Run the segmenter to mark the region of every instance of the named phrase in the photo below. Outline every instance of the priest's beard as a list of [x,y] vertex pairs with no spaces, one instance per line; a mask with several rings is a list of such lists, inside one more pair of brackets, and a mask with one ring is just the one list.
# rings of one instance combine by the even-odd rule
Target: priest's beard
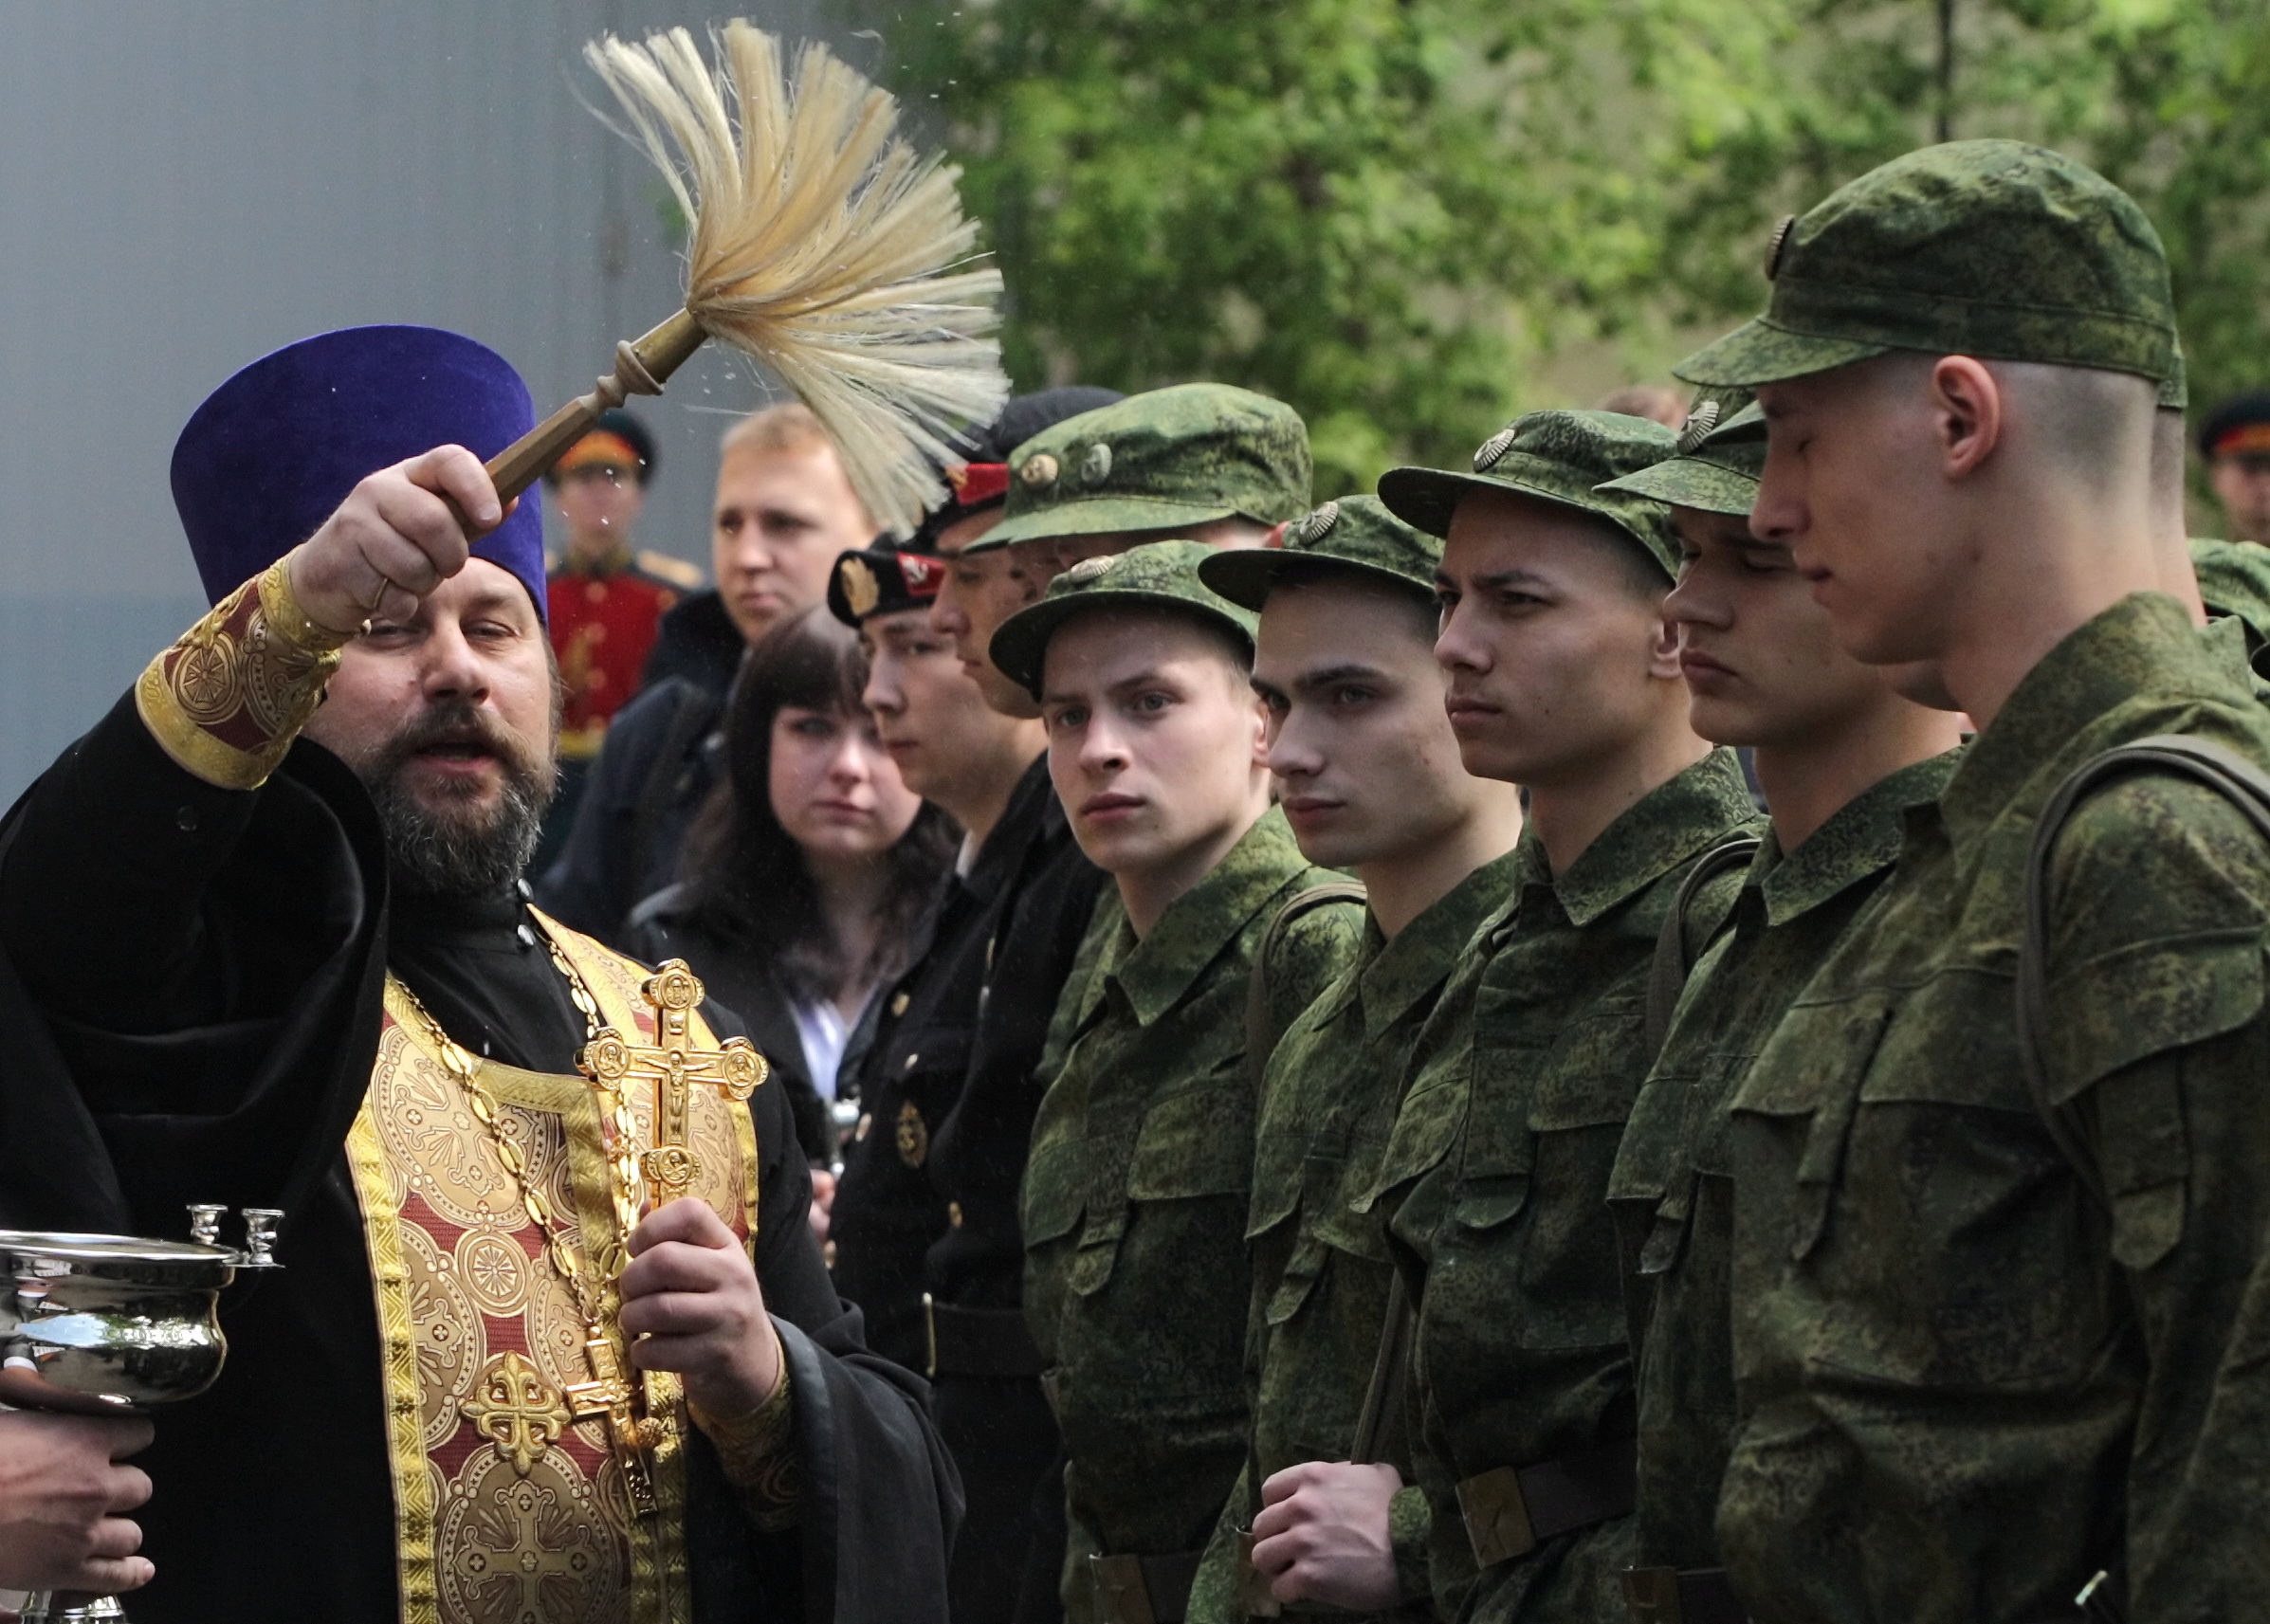
[[[468,702],[457,701],[429,709],[353,765],[372,796],[385,833],[394,883],[408,894],[444,898],[492,896],[519,881],[540,838],[543,817],[557,788],[557,770],[547,749],[540,754],[522,738]],[[412,756],[433,744],[477,739],[503,770],[503,791],[492,803],[482,804],[479,785],[442,783],[421,799],[404,782],[404,772]]]

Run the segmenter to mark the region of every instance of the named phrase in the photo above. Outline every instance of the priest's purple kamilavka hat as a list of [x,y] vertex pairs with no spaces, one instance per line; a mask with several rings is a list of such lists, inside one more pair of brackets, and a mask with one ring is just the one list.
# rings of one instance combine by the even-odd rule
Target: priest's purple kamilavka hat
[[[536,417],[528,389],[509,364],[488,348],[457,334],[418,326],[382,325],[340,330],[302,340],[253,362],[226,381],[194,412],[175,444],[171,477],[176,507],[209,598],[216,603],[310,536],[363,477],[444,444],[459,444],[486,460],[532,428]],[[507,570],[525,585],[540,619],[547,606],[540,504],[525,499],[512,517],[471,547],[472,555]]]

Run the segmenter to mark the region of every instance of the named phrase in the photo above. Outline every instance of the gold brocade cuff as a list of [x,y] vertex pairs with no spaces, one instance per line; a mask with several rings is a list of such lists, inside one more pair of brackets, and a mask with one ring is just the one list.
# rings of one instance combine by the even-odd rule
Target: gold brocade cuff
[[272,774],[320,703],[348,636],[333,632],[308,619],[292,593],[284,564],[281,560],[225,599],[145,669],[136,687],[137,709],[153,737],[182,768],[207,782],[225,789],[256,790]]
[[779,1358],[779,1379],[772,1395],[760,1406],[740,1416],[718,1419],[692,1406],[693,1419],[716,1448],[726,1477],[735,1489],[744,1518],[760,1532],[778,1532],[796,1525],[800,1496],[800,1472],[792,1439],[791,1381],[784,1349],[778,1349],[778,1331],[774,1332]]

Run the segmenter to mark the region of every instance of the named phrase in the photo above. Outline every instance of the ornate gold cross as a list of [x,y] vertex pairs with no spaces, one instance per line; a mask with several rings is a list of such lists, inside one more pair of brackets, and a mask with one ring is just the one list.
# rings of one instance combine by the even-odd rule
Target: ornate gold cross
[[507,1351],[484,1369],[473,1395],[460,1405],[461,1411],[524,1479],[547,1448],[564,1433],[572,1419],[569,1411],[538,1368],[517,1351]]
[[735,1101],[745,1101],[768,1076],[768,1064],[746,1038],[728,1038],[716,1050],[693,1048],[689,1036],[691,1013],[705,997],[703,985],[683,959],[666,961],[641,987],[642,996],[654,1013],[657,1041],[651,1046],[639,1045],[613,1027],[601,1030],[578,1055],[578,1068],[602,1087],[619,1092],[629,1084],[652,1081],[656,1088],[654,1144],[640,1156],[640,1170],[654,1193],[656,1207],[685,1195],[702,1170],[699,1157],[687,1145],[688,1104],[693,1085],[711,1086]]
[[595,1334],[585,1342],[584,1353],[593,1379],[568,1386],[565,1396],[577,1420],[604,1418],[634,1508],[642,1516],[654,1510],[655,1497],[646,1457],[661,1430],[655,1422],[637,1419],[633,1413],[634,1389],[623,1375],[613,1345],[604,1334]]

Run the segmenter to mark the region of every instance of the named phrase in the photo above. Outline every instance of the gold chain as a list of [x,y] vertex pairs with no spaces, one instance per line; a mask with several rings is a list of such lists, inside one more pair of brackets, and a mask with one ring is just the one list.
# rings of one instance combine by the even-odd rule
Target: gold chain
[[[612,1257],[601,1264],[609,1287],[629,1262],[623,1243],[639,1223],[642,1192],[635,1117],[628,1095],[587,1074],[613,1130],[611,1140],[602,1144],[613,1175],[611,1186],[617,1234]],[[599,1012],[584,981],[550,933],[540,926],[536,931],[565,980],[572,999],[586,1020],[587,1041],[596,1039],[602,1028]]]
[[[615,1132],[605,1146],[611,1170],[615,1233],[595,1250],[595,1282],[585,1272],[543,1194],[529,1178],[524,1156],[504,1131],[498,1102],[479,1079],[472,1057],[450,1037],[407,985],[394,978],[406,1005],[463,1090],[472,1114],[482,1125],[519,1193],[523,1213],[537,1225],[547,1262],[569,1292],[585,1324],[584,1351],[591,1380],[569,1389],[578,1415],[605,1414],[610,1443],[622,1469],[634,1510],[643,1516],[653,1510],[656,1499],[644,1455],[663,1435],[660,1422],[634,1414],[640,1385],[634,1378],[626,1381],[606,1328],[607,1317],[620,1308],[616,1281],[628,1263],[627,1238],[639,1221],[640,1195],[635,1120],[626,1098],[592,1077],[592,1084]],[[548,934],[541,933],[593,1036],[599,1031],[598,1013],[586,985]]]

